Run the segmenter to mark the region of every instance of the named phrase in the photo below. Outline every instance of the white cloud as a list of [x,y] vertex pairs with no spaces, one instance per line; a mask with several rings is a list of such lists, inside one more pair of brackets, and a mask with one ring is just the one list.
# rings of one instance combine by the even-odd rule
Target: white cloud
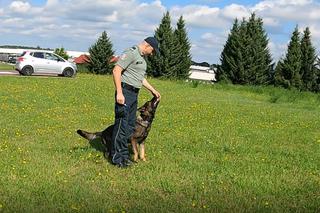
[[207,6],[191,5],[183,7],[173,7],[170,11],[173,15],[176,18],[183,14],[183,16],[188,25],[195,27],[204,27],[208,28],[213,27],[220,27],[225,24],[226,24],[226,20],[222,17],[220,16],[221,12],[219,8],[211,8]]
[[285,56],[285,52],[287,48],[288,43],[275,43],[271,41],[269,41],[268,45],[269,51],[273,53],[273,59],[277,61],[279,59],[284,57]]
[[54,7],[59,5],[59,0],[47,0],[46,7]]
[[244,17],[249,17],[250,13],[250,11],[245,6],[236,4],[232,4],[227,6],[222,10],[222,14],[226,17],[233,20],[234,19],[236,18],[241,19]]
[[112,14],[105,17],[105,21],[110,22],[117,22],[118,20],[118,11],[114,11]]
[[311,20],[315,21],[320,19],[319,13],[320,9],[320,4],[309,0],[277,0],[279,1],[271,0],[263,1],[257,4],[249,9],[260,14],[265,17],[275,18],[279,20],[294,21],[311,21]]
[[3,22],[3,24],[9,25],[18,23],[19,22],[23,20],[22,18],[7,18],[9,19],[4,19]]
[[27,2],[18,1],[14,1],[10,4],[9,8],[14,12],[19,13],[24,13],[28,12],[28,11],[31,7],[31,5]]
[[280,25],[279,20],[278,20],[274,18],[268,17],[264,18],[263,19],[263,23],[268,26],[272,26],[275,27]]
[[235,18],[241,19],[249,16],[251,12],[256,12],[257,16],[262,17],[265,27],[270,38],[269,47],[275,59],[283,54],[294,27],[297,23],[302,29],[309,25],[315,46],[320,50],[320,1],[304,0],[269,0],[261,1],[255,5],[231,4],[224,7],[212,7],[204,5],[217,0],[199,0],[199,5],[175,6],[167,9],[160,0],[156,0],[148,3],[141,0],[47,0],[44,5],[35,7],[30,1],[20,0],[22,1],[8,1],[7,6],[0,8],[0,27],[2,35],[0,39],[0,43],[5,44],[13,37],[21,37],[17,42],[22,45],[25,38],[34,39],[34,43],[41,42],[45,38],[40,46],[54,48],[62,45],[69,49],[80,50],[86,50],[105,30],[113,42],[115,50],[119,52],[128,47],[153,34],[164,13],[169,9],[172,20],[173,28],[180,15],[184,17],[192,46],[192,54],[195,60],[206,61],[213,63],[219,62],[219,57],[233,22]]

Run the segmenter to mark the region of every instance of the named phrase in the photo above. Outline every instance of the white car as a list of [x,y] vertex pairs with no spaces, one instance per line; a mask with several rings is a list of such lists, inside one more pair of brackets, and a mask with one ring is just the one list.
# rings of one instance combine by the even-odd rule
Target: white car
[[30,75],[38,73],[55,74],[62,75],[68,77],[72,77],[76,75],[77,69],[76,65],[53,53],[42,51],[34,50],[36,51],[26,51],[19,57],[17,59],[15,67],[17,71],[18,71],[23,75]]

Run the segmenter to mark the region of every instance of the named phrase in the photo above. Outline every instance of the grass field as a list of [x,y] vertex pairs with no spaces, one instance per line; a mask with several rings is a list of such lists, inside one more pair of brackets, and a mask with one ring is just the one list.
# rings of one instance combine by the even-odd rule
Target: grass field
[[[0,160],[0,212],[320,212],[320,95],[290,91],[268,87],[246,87],[226,85],[211,85],[148,79],[161,93],[162,97],[153,126],[146,143],[147,162],[140,162],[128,169],[120,169],[109,164],[103,157],[98,144],[90,144],[75,133],[78,128],[95,131],[101,129],[113,123],[113,85],[111,76],[98,76],[83,74],[78,74],[76,78],[19,77],[7,76],[0,77]],[[142,89],[139,100],[140,105],[150,98],[149,93]]]
[[11,70],[14,70],[14,68],[15,70],[14,65],[12,65],[0,62],[0,71],[3,70],[9,70],[7,71]]

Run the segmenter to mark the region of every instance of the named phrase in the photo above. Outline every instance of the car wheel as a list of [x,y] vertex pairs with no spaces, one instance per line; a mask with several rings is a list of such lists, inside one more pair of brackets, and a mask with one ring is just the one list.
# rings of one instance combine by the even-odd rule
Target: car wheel
[[65,68],[63,72],[63,76],[68,77],[72,77],[74,74],[74,70],[71,68]]
[[32,75],[33,71],[34,73],[33,67],[29,66],[27,66],[23,67],[23,69],[21,71],[22,74],[28,76]]

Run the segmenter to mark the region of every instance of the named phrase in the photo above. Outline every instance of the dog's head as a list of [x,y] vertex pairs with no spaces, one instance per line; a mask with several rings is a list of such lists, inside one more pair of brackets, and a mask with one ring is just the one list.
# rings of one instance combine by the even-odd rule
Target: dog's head
[[155,97],[152,98],[152,99],[148,101],[142,106],[137,110],[140,112],[140,116],[145,120],[153,119],[154,116],[158,105],[160,101]]

